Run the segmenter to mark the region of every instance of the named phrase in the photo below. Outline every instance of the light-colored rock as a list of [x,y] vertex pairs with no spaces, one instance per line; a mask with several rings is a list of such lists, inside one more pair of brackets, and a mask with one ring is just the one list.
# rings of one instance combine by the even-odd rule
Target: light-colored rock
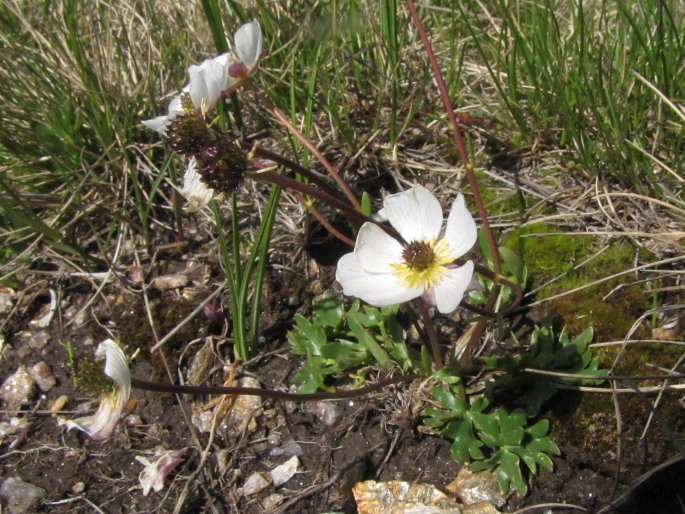
[[53,388],[56,384],[56,380],[48,364],[41,360],[29,369],[29,374],[38,386],[41,391],[46,392]]
[[214,363],[215,359],[214,350],[211,341],[208,339],[199,351],[195,354],[188,371],[188,382],[192,385],[198,385],[206,383],[209,370],[210,370]]
[[4,421],[0,422],[0,444],[2,444],[6,438],[28,427],[28,422],[27,418],[21,417],[11,417],[9,422]]
[[378,482],[371,480],[359,483],[354,486],[353,491],[359,514],[404,514],[408,512],[415,514],[462,514],[456,502],[432,485],[423,483],[413,484],[402,481],[396,481]]
[[[247,429],[250,433],[256,429],[256,424],[254,418],[262,404],[262,400],[259,396],[251,395],[239,395],[236,399],[229,413],[222,424],[222,428],[229,430],[230,432],[240,434]],[[237,385],[242,387],[257,388],[261,387],[259,381],[251,377],[245,377],[238,380]]]
[[338,423],[343,413],[343,408],[340,402],[332,401],[318,401],[316,402],[307,402],[305,406],[305,411],[308,413],[313,415],[326,426],[332,426]]
[[6,314],[10,312],[14,306],[16,297],[16,292],[11,288],[4,286],[0,286],[0,314]]
[[261,505],[263,512],[271,512],[275,511],[278,506],[285,500],[285,496],[278,493],[274,493],[265,498]]
[[40,501],[46,494],[46,490],[25,481],[18,477],[10,477],[5,479],[0,487],[0,496],[4,501],[7,506],[7,512],[10,514],[24,514],[33,511]]
[[243,496],[250,496],[258,493],[270,486],[270,482],[259,472],[255,472],[247,478],[243,486]]
[[163,292],[168,290],[181,288],[187,286],[189,282],[189,279],[187,275],[179,274],[173,274],[169,275],[159,276],[153,279],[151,283],[151,287],[158,290]]
[[34,389],[34,383],[25,366],[21,365],[16,371],[5,380],[0,388],[0,397],[7,407],[8,410],[19,410],[22,405],[29,403],[32,394]]
[[271,471],[271,479],[275,487],[278,487],[288,481],[298,472],[300,464],[299,460],[297,456],[293,456],[282,464],[278,466]]
[[469,470],[467,466],[463,466],[454,481],[447,486],[446,489],[456,495],[465,506],[470,506],[486,502],[497,507],[503,506],[506,502],[506,498],[498,484],[494,473],[486,471],[477,472],[475,473]]
[[78,495],[84,492],[85,490],[85,483],[83,482],[78,482],[73,485],[71,490],[73,494]]

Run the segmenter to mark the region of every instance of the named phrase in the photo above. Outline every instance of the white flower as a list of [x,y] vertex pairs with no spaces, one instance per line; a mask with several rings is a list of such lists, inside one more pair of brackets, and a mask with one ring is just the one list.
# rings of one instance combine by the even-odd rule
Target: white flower
[[262,55],[263,47],[263,39],[260,26],[258,20],[255,20],[242,26],[236,31],[234,39],[235,45],[235,51],[238,58],[237,62],[231,64],[230,73],[231,77],[237,79],[241,80],[252,74],[256,69],[259,64]]
[[142,456],[136,456],[135,459],[145,466],[139,477],[139,481],[143,489],[143,495],[147,496],[151,489],[157,492],[161,491],[164,486],[164,481],[167,475],[181,462],[186,450],[185,448],[173,451],[166,450],[162,448],[158,448],[153,456],[149,458]]
[[377,306],[385,306],[405,302],[422,296],[430,305],[435,305],[442,314],[452,312],[459,304],[472,278],[474,266],[472,260],[460,267],[453,264],[455,259],[465,254],[473,245],[478,237],[475,221],[467,209],[463,195],[458,194],[443,230],[442,210],[438,201],[427,189],[421,186],[415,186],[407,191],[386,197],[384,201],[384,214],[406,243],[401,243],[375,224],[368,222],[363,225],[358,234],[354,251],[343,256],[338,263],[336,278],[343,288],[344,294],[358,297],[368,303]]
[[96,357],[105,357],[105,374],[113,380],[118,387],[104,395],[98,409],[94,415],[66,421],[67,429],[76,428],[85,432],[94,440],[101,441],[109,439],[114,432],[117,423],[127,404],[130,397],[131,381],[131,376],[126,357],[120,347],[113,340],[109,339],[99,344],[95,353]]
[[197,171],[197,161],[193,156],[190,160],[186,169],[183,180],[183,186],[180,193],[185,197],[187,204],[185,208],[187,212],[196,212],[207,206],[214,195],[214,189],[209,188],[202,182],[202,178]]
[[228,89],[235,81],[228,73],[231,65],[228,54],[223,54],[217,57],[205,60],[200,65],[191,65],[188,70],[189,82],[183,89],[181,93],[175,96],[171,101],[168,107],[168,114],[142,121],[143,125],[165,136],[168,125],[179,115],[198,112],[204,115],[214,109],[221,96],[223,91]]

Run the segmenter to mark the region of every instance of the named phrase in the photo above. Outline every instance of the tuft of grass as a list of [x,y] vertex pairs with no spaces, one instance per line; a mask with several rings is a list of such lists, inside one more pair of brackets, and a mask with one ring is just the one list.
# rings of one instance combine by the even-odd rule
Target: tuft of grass
[[[666,107],[669,100],[677,102],[685,98],[685,85],[678,79],[685,61],[685,13],[676,3],[657,0],[582,1],[471,0],[457,3],[453,9],[437,10],[435,15],[455,35],[464,39],[463,50],[471,70],[466,82],[451,82],[455,98],[466,91],[481,102],[498,122],[499,132],[517,147],[564,149],[563,159],[573,161],[591,176],[609,176],[638,191],[679,196],[685,176],[681,136],[683,125],[682,114]],[[667,172],[658,162],[666,163],[671,172]],[[648,85],[639,77],[649,78]]]
[[187,62],[197,52],[201,41],[192,29],[194,20],[202,20],[194,9],[169,3],[111,2],[84,3],[73,0],[34,3],[6,2],[0,6],[0,40],[4,49],[0,56],[0,121],[4,129],[0,135],[0,163],[3,173],[0,195],[0,221],[5,229],[0,236],[3,246],[14,248],[10,269],[20,265],[22,252],[46,245],[78,266],[99,266],[114,258],[109,245],[127,230],[145,235],[150,248],[149,225],[159,206],[154,200],[164,176],[152,173],[144,146],[151,140],[139,127],[140,120],[153,116],[167,108],[162,93],[182,85]]

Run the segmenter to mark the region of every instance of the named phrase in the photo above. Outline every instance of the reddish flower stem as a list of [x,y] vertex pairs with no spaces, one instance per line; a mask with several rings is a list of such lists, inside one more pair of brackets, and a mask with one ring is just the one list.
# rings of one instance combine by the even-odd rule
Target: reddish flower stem
[[349,186],[342,178],[338,172],[319,150],[309,141],[280,109],[267,97],[258,90],[253,88],[253,90],[258,96],[265,106],[271,111],[275,118],[293,134],[321,163],[355,209],[361,211],[361,205]]
[[456,147],[461,161],[465,168],[467,177],[481,220],[492,255],[494,272],[500,274],[501,266],[499,252],[479,190],[478,182],[473,169],[473,165],[470,159],[463,140],[443,75],[432,48],[428,35],[415,7],[413,0],[406,0],[407,7],[425,48],[440,94],[442,101],[452,129],[453,141]]

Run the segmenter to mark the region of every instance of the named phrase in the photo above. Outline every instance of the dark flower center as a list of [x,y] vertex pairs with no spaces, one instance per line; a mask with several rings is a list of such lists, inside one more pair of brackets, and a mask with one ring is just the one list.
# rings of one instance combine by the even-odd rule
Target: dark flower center
[[422,241],[413,241],[404,247],[402,254],[402,256],[407,266],[413,270],[422,271],[431,267],[435,262],[435,252],[429,243]]

